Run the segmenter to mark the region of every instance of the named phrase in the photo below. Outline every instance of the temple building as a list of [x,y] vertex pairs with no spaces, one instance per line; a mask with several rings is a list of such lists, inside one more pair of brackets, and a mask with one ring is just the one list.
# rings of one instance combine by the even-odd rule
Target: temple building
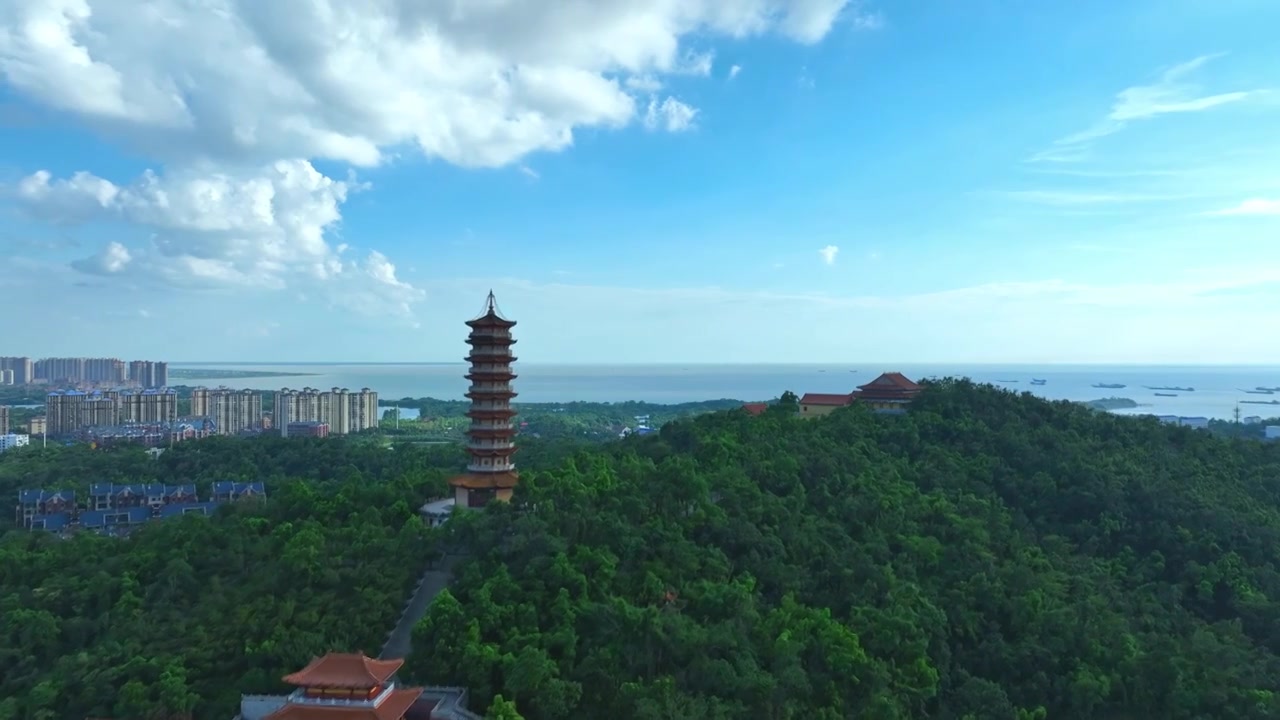
[[288,695],[242,695],[240,714],[236,720],[417,720],[474,720],[479,717],[466,710],[467,691],[459,688],[400,687],[394,679],[404,660],[376,660],[357,653],[330,653],[313,660],[303,669],[285,676],[284,681],[296,688]]
[[471,383],[465,396],[472,402],[467,415],[471,421],[467,434],[467,449],[470,458],[466,473],[449,479],[456,507],[478,508],[494,499],[509,501],[519,477],[511,458],[517,449],[514,443],[516,430],[512,422],[517,413],[511,406],[511,400],[517,395],[510,384],[516,377],[511,366],[516,360],[510,349],[515,342],[511,330],[517,323],[502,316],[497,307],[494,294],[490,292],[482,315],[466,323],[471,329],[467,342],[472,347],[467,359],[471,366],[466,378]]
[[881,375],[869,383],[863,385],[853,394],[856,402],[867,405],[872,411],[880,413],[901,413],[906,411],[909,404],[921,391],[922,387],[899,372],[888,372]]
[[813,418],[828,415],[837,409],[854,403],[865,404],[874,412],[884,414],[895,414],[905,412],[909,404],[922,390],[921,386],[907,378],[901,372],[890,372],[882,374],[870,382],[847,394],[807,393],[799,399],[800,418]]

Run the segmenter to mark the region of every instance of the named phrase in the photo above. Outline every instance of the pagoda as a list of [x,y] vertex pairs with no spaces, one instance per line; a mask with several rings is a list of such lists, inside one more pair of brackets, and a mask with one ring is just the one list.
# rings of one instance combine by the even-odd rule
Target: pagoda
[[468,508],[482,507],[493,499],[509,501],[519,478],[512,457],[517,449],[514,444],[515,428],[512,422],[517,413],[511,406],[511,401],[516,395],[510,384],[516,377],[510,365],[516,360],[511,351],[514,340],[510,331],[517,323],[503,317],[498,310],[494,294],[490,291],[483,314],[465,324],[471,329],[467,342],[472,347],[466,359],[471,365],[466,378],[471,383],[465,396],[472,402],[467,415],[471,421],[467,433],[467,449],[470,458],[466,473],[448,480],[454,491],[455,507]]
[[399,688],[392,679],[403,664],[403,660],[375,660],[358,653],[330,653],[314,660],[301,670],[285,676],[283,680],[296,688],[279,707],[265,716],[264,720],[401,720],[422,695],[423,688]]

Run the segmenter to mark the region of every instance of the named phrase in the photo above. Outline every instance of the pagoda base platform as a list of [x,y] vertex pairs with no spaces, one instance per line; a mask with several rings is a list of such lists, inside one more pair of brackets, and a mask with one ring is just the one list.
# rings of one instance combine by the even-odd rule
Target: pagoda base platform
[[518,484],[519,474],[513,470],[499,473],[469,473],[450,478],[449,483],[454,491],[455,506],[459,508],[482,508],[492,500],[510,502],[514,488]]

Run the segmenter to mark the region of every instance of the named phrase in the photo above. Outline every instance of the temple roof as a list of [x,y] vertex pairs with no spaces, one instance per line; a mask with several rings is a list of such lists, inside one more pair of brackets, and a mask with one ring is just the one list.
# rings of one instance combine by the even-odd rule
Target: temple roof
[[310,664],[301,670],[285,676],[283,681],[296,686],[309,687],[348,688],[369,688],[383,684],[403,665],[404,659],[384,660],[376,660],[358,653],[329,653],[321,657],[313,659]]
[[860,390],[917,391],[922,389],[920,385],[912,381],[899,372],[888,372],[882,374],[878,377],[870,382],[859,387]]
[[304,703],[289,703],[267,716],[264,720],[401,720],[409,709],[423,693],[421,688],[394,689],[378,706],[340,705],[316,705]]
[[799,401],[801,405],[836,406],[843,406],[851,404],[853,398],[851,394],[806,393]]

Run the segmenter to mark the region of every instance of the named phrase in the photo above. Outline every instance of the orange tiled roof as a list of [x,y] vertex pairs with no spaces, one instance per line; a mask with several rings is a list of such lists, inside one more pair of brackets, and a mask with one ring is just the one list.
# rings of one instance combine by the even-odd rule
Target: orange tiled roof
[[394,689],[377,707],[368,707],[332,705],[327,706],[298,703],[290,703],[267,716],[264,720],[402,720],[405,714],[423,693],[421,688]]
[[760,415],[766,411],[768,407],[768,403],[745,403],[742,408],[744,410],[749,414],[755,416]]
[[385,683],[404,663],[404,659],[384,660],[376,660],[359,653],[329,653],[321,657],[313,659],[310,664],[301,670],[284,676],[283,681],[296,686],[311,687],[350,688],[370,688]]
[[844,406],[850,404],[853,398],[851,394],[806,393],[799,401],[801,405],[836,406]]

